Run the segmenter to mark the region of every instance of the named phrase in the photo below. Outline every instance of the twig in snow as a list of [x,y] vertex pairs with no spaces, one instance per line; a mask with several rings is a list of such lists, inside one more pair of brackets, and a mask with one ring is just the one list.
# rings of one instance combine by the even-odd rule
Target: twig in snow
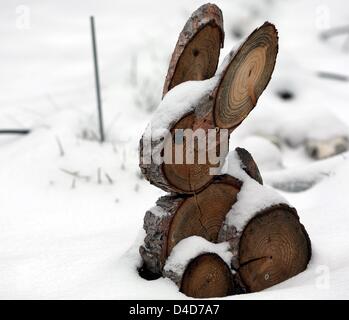
[[332,72],[321,71],[317,72],[317,74],[320,78],[324,78],[332,80],[342,81],[345,82],[349,81],[349,77],[345,75],[341,74],[334,73]]
[[73,178],[72,183],[72,184],[71,188],[74,189],[75,189],[76,185],[76,178]]
[[345,25],[347,26],[342,26],[329,29],[324,31],[320,33],[320,37],[325,40],[326,40],[331,37],[344,34],[349,34],[349,25]]
[[74,178],[81,179],[87,181],[91,180],[90,179],[90,178],[91,177],[87,176],[80,175],[78,171],[71,171],[61,168],[60,169],[61,171],[74,177]]
[[60,153],[60,155],[62,158],[65,154],[63,147],[60,140],[58,136],[54,137],[56,138],[56,141],[58,145]]
[[105,173],[105,176],[110,184],[113,184],[114,182],[112,178],[107,174],[109,173]]

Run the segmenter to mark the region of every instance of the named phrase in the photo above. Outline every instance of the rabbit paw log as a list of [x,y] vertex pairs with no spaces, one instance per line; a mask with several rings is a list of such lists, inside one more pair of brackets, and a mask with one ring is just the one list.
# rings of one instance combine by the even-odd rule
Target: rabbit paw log
[[234,289],[232,272],[227,264],[215,253],[205,253],[193,259],[188,265],[181,279],[180,286],[180,291],[190,297],[199,298],[205,298],[224,297],[233,294]]
[[260,291],[290,278],[305,270],[311,257],[311,243],[308,235],[303,225],[300,223],[299,218],[295,209],[284,204],[280,204],[265,209],[255,215],[247,224],[242,231],[232,226],[223,225],[219,235],[219,241],[229,241],[231,246],[231,251],[233,255],[232,262],[232,267],[235,269],[243,287],[248,292],[253,292]]
[[147,269],[155,274],[161,274],[163,268],[167,258],[176,244],[186,238],[195,235],[200,236],[205,239],[212,242],[217,242],[218,234],[225,219],[227,213],[236,201],[237,193],[239,192],[241,183],[237,180],[227,175],[216,177],[214,181],[206,188],[202,191],[194,195],[188,196],[165,196],[160,198],[157,202],[157,206],[146,213],[144,220],[144,228],[146,232],[146,236],[144,240],[144,245],[140,247],[140,253]]
[[163,90],[163,96],[170,90],[177,85],[188,80],[202,80],[211,78],[215,74],[219,59],[220,50],[224,42],[223,19],[221,10],[215,4],[205,4],[200,7],[194,12],[185,25],[180,35],[171,59]]

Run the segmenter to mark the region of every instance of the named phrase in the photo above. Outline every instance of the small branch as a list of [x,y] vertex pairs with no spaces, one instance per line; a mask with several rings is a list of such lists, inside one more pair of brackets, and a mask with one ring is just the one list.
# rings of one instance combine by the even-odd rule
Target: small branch
[[332,72],[320,71],[316,74],[321,78],[322,78],[339,81],[345,82],[349,81],[349,77],[345,75],[334,73]]
[[60,140],[58,136],[54,137],[56,138],[56,141],[58,145],[60,153],[60,156],[63,157],[65,155],[63,147]]
[[61,168],[60,169],[61,171],[78,179],[82,179],[89,182],[90,178],[91,177],[87,176],[80,175],[78,171],[71,171]]
[[342,26],[333,28],[326,30],[321,33],[320,32],[320,37],[325,40],[326,40],[331,37],[344,34],[349,34],[349,25],[345,26]]
[[0,130],[0,134],[24,134],[22,135],[26,134],[29,134],[31,130],[29,129],[3,129],[5,130]]
[[110,184],[113,184],[114,182],[112,178],[107,174],[109,173],[105,173],[105,176]]

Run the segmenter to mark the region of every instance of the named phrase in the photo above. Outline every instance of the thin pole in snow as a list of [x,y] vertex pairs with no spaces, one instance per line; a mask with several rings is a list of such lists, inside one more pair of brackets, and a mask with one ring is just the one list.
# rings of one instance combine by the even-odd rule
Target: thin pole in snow
[[95,82],[97,99],[98,115],[99,125],[100,137],[100,141],[101,143],[105,141],[103,123],[102,109],[102,105],[100,89],[99,73],[98,62],[97,50],[96,37],[95,28],[94,17],[92,16],[90,17],[91,31],[92,36],[93,54],[94,60]]
[[30,129],[0,129],[0,134],[28,134],[30,133]]

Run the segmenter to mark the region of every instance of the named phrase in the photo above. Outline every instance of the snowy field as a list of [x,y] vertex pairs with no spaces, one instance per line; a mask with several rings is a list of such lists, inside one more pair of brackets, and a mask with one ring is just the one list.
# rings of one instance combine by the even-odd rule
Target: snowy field
[[[137,268],[139,264],[138,247],[144,235],[142,229],[144,212],[164,193],[142,179],[138,165],[138,141],[159,102],[169,60],[179,33],[190,14],[205,1],[80,0],[74,1],[2,0],[0,6],[0,129],[15,128],[30,128],[33,132],[24,136],[0,135],[0,299],[186,299],[169,279],[146,281],[138,276]],[[319,77],[319,71],[349,76],[349,33],[325,39],[319,36],[328,29],[349,25],[349,4],[343,0],[276,1],[216,0],[224,14],[226,38],[222,59],[239,39],[267,20],[275,23],[279,31],[280,49],[273,78],[254,111],[232,136],[231,145],[246,147],[256,159],[266,183],[280,189],[283,196],[296,207],[312,241],[313,256],[307,271],[285,282],[259,293],[228,297],[228,299],[349,299],[349,152],[315,161],[306,154],[304,142],[310,139],[328,139],[349,135],[349,82]],[[98,136],[89,19],[92,13],[96,19],[104,113],[107,141],[102,146],[97,140]],[[281,99],[286,93],[291,99]]]

